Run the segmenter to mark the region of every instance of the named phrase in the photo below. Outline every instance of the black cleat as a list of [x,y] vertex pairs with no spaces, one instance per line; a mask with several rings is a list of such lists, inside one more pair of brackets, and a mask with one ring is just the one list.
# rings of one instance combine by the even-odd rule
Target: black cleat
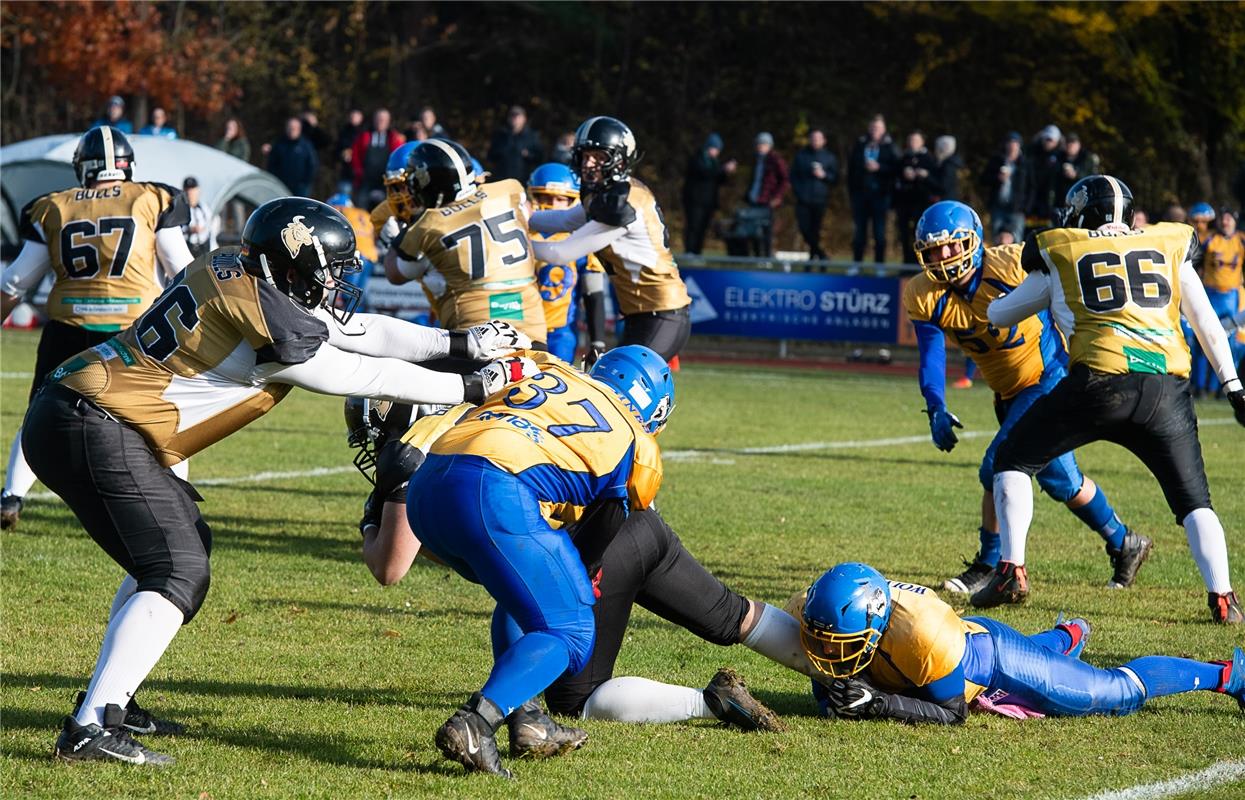
[[481,771],[507,778],[513,777],[511,772],[502,765],[496,744],[495,733],[504,720],[500,708],[477,691],[471,698],[450,717],[436,733],[435,743],[445,757],[463,765],[468,772]]
[[15,529],[20,519],[20,515],[23,507],[23,497],[11,494],[4,494],[0,499],[0,529],[6,530]]
[[1028,594],[1027,573],[1024,566],[1001,560],[985,586],[971,596],[970,601],[974,607],[987,608],[1007,604],[1018,604],[1024,602]]
[[54,757],[71,762],[97,760],[163,766],[175,763],[172,757],[150,750],[134,739],[126,729],[121,726],[127,712],[118,705],[110,704],[105,707],[104,726],[93,724],[79,725],[71,715],[64,718],[62,730],[56,742]]
[[[125,708],[126,714],[121,726],[134,734],[147,735],[182,735],[185,731],[185,727],[179,723],[169,720],[159,719],[150,712],[138,705],[136,699],[132,697]],[[76,715],[85,699],[86,693],[81,690],[76,697],[73,714]]]
[[562,725],[550,718],[536,702],[530,700],[507,717],[510,753],[513,758],[543,759],[560,755],[581,747],[588,739],[588,733],[581,729]]
[[1245,613],[1235,592],[1229,592],[1224,594],[1208,593],[1208,604],[1211,611],[1212,621],[1221,624],[1245,624]]
[[1108,588],[1119,589],[1126,588],[1132,585],[1140,568],[1148,557],[1153,547],[1153,543],[1151,539],[1130,530],[1126,535],[1120,549],[1116,550],[1107,545],[1106,550],[1113,568],[1113,575],[1107,584]]
[[703,692],[706,704],[719,720],[738,727],[745,731],[758,731],[778,732],[786,730],[786,726],[775,713],[751,695],[741,677],[732,669],[724,668],[718,671]]
[[976,557],[972,562],[963,562],[967,569],[958,576],[944,581],[943,586],[944,590],[957,594],[963,594],[972,595],[987,585],[994,570],[992,566]]

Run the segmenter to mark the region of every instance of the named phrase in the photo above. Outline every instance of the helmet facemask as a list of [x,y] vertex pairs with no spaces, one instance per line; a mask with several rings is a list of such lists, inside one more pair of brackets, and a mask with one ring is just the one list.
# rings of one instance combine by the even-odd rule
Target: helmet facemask
[[882,635],[882,631],[870,628],[851,633],[835,633],[817,626],[815,622],[804,617],[801,627],[801,642],[810,661],[819,672],[835,678],[847,678],[860,672],[871,663]]
[[393,216],[401,222],[408,223],[413,220],[417,210],[415,199],[407,183],[406,170],[392,170],[385,173],[384,178],[384,185],[390,210]]
[[357,310],[362,298],[361,289],[343,280],[345,275],[361,272],[362,265],[357,253],[349,259],[326,260],[317,238],[314,244],[322,264],[312,274],[310,281],[291,266],[287,274],[279,275],[273,271],[265,254],[260,253],[258,258],[264,278],[280,291],[307,309],[324,308],[341,324],[345,325]]
[[[967,228],[958,228],[953,231],[933,235],[923,240],[918,239],[914,245],[917,261],[931,280],[937,283],[956,283],[975,268],[982,245],[981,239],[975,230]],[[941,251],[944,246],[951,246],[953,251],[947,258],[941,258]]]
[[[571,167],[580,179],[582,190],[592,192],[603,192],[616,183],[624,181],[630,177],[633,166],[639,159],[639,155],[630,160],[622,147],[601,145],[593,143],[575,144],[572,150]],[[593,166],[595,178],[591,178],[585,171],[584,159],[588,152],[600,154],[599,163]]]

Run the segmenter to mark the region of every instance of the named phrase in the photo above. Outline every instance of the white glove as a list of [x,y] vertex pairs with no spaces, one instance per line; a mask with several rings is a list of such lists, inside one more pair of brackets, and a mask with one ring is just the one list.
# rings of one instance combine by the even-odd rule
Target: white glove
[[468,355],[471,359],[478,360],[497,359],[519,350],[529,349],[532,343],[529,337],[509,323],[500,321],[491,321],[487,323],[471,327],[466,331]]
[[538,366],[532,359],[524,357],[512,357],[494,361],[477,371],[476,375],[480,376],[485,397],[495,394],[511,384],[537,374],[540,370]]
[[377,243],[382,251],[386,251],[391,247],[394,240],[400,232],[401,228],[395,217],[389,217],[381,228],[377,238]]

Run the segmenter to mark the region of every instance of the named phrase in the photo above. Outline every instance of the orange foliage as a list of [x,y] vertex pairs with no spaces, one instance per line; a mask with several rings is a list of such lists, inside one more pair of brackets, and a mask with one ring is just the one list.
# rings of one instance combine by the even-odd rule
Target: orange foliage
[[111,94],[146,94],[167,105],[179,103],[189,110],[204,113],[217,112],[240,94],[229,75],[234,56],[226,40],[196,25],[173,31],[155,4],[122,0],[107,3],[62,0],[54,2],[8,4],[6,24],[13,25],[25,48],[45,70],[48,81],[67,97],[94,105]]

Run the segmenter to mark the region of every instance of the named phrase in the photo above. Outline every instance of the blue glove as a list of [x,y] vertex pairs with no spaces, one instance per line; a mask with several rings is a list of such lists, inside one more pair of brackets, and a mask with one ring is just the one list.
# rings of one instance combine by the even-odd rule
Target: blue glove
[[954,432],[953,428],[963,429],[963,425],[956,416],[944,408],[933,408],[925,410],[930,418],[931,437],[936,447],[945,452],[951,452],[959,440]]

